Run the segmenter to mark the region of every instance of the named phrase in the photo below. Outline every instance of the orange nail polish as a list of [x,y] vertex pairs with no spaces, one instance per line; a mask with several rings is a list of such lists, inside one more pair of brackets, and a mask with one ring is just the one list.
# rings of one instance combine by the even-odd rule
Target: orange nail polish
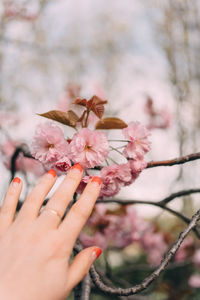
[[76,165],[75,163],[74,167],[73,165],[71,169],[76,169],[80,171],[81,173],[82,171],[82,166],[81,165],[77,163]]
[[101,181],[100,177],[96,176],[92,178],[91,182],[95,182],[99,184],[100,185],[101,185]]
[[93,259],[94,260],[95,260],[101,255],[102,251],[102,249],[98,247],[96,247],[93,251],[92,255]]
[[51,176],[56,177],[56,171],[52,169],[48,171],[48,174],[53,175]]
[[13,179],[13,183],[18,183],[18,185],[21,181],[20,178],[16,177]]

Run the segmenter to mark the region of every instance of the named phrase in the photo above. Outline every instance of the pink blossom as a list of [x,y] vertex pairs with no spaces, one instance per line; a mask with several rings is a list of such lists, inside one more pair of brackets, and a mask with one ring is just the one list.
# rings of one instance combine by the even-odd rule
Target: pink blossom
[[80,235],[80,239],[84,247],[97,246],[103,249],[104,251],[107,247],[107,243],[105,237],[102,233],[98,232],[97,232],[92,236],[88,236],[87,234],[81,233]]
[[91,242],[91,241],[95,244],[93,239],[100,238],[102,243],[107,246],[114,246],[118,248],[123,248],[129,245],[135,241],[139,241],[142,235],[143,231],[147,229],[149,225],[141,218],[137,215],[135,208],[131,207],[127,207],[125,212],[123,208],[120,214],[119,210],[116,215],[114,210],[112,214],[108,209],[105,204],[98,204],[95,206],[95,210],[88,222],[88,224],[95,232],[94,236],[90,237],[86,235],[84,235],[85,240],[83,244],[89,246],[88,241]]
[[128,162],[125,164],[118,165],[114,164],[109,166],[104,167],[101,171],[101,175],[102,185],[100,196],[101,197],[107,196],[108,197],[116,195],[119,191],[122,186],[130,184],[132,181],[132,177],[131,170]]
[[100,165],[106,158],[108,154],[109,150],[109,145],[106,137],[104,133],[96,131],[92,131],[87,128],[83,128],[85,129],[81,129],[79,133],[75,134],[72,140],[69,145],[70,151],[70,157],[75,163],[79,163],[81,164],[83,168],[87,169],[88,168],[93,168],[96,166]]
[[129,160],[128,163],[129,166],[131,171],[131,180],[125,185],[130,185],[139,175],[144,168],[146,168],[147,164],[144,160],[136,159],[138,160]]
[[200,249],[199,249],[195,251],[194,255],[192,261],[193,259],[193,262],[196,266],[200,268]]
[[139,241],[141,237],[142,233],[147,227],[147,223],[146,223],[137,215],[136,210],[132,207],[128,207],[126,213],[127,214],[117,215],[108,215],[109,217],[109,225],[105,227],[104,232],[105,235],[110,244],[118,248],[123,248],[127,246],[136,241]]
[[191,287],[196,288],[200,288],[200,274],[193,274],[189,279],[188,283]]
[[125,137],[129,142],[128,144],[125,148],[123,152],[124,155],[129,158],[136,159],[143,159],[145,153],[147,153],[150,149],[150,143],[148,139],[148,137],[150,134],[148,130],[138,122],[131,122],[127,127],[123,129],[123,133]]
[[33,139],[31,152],[33,156],[44,164],[54,164],[62,158],[68,156],[68,144],[64,137],[63,131],[62,131],[60,127],[57,126],[50,122],[46,122],[37,126],[34,138]]
[[158,265],[161,261],[164,254],[167,250],[167,245],[162,234],[157,232],[156,231],[155,233],[153,228],[151,228],[144,232],[144,233],[140,241],[142,246],[147,255],[148,262],[154,265]]
[[118,166],[114,164],[113,165],[104,167],[101,171],[101,176],[102,184],[101,188],[100,197],[110,197],[115,195],[119,192],[120,188],[120,182],[117,180],[116,175],[117,171],[118,173]]

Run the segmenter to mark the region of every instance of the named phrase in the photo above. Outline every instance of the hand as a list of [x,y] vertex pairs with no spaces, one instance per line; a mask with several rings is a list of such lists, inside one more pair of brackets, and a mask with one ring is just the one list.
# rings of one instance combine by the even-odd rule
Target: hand
[[39,182],[29,194],[15,220],[14,219],[17,204],[23,184],[19,178],[15,178],[10,185],[6,194],[0,213],[0,299],[13,300],[56,300],[65,299],[69,293],[81,280],[88,272],[90,267],[94,261],[101,253],[101,249],[97,247],[92,247],[82,250],[74,259],[70,265],[69,262],[70,256],[74,245],[80,232],[91,213],[96,200],[99,194],[101,183],[99,177],[94,177],[88,184],[79,199],[72,207],[63,221],[61,221],[66,209],[76,190],[82,177],[82,170],[81,165],[77,164],[71,168],[63,181],[48,202],[40,214],[40,210],[43,202],[56,180],[56,175],[55,171],[51,170],[41,178]]

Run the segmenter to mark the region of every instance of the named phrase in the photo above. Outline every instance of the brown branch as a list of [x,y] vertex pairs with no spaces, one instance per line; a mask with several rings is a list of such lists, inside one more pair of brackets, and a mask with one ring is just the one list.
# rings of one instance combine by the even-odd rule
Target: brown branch
[[[200,193],[200,189],[190,189],[188,190],[184,190],[174,193],[173,193],[170,195],[157,202],[155,202],[147,200],[134,200],[114,199],[103,199],[105,200],[99,199],[98,198],[97,203],[116,203],[122,205],[141,204],[147,205],[151,205],[159,207],[178,217],[183,220],[186,224],[189,224],[190,223],[190,219],[185,216],[181,213],[166,206],[166,204],[170,202],[174,199],[179,197],[196,193]],[[200,238],[200,226],[196,226],[193,230],[197,237]]]
[[91,269],[90,270],[90,274],[92,278],[93,281],[97,287],[105,293],[111,295],[127,296],[135,294],[142,291],[148,287],[160,274],[162,272],[165,270],[168,264],[171,259],[175,254],[179,248],[183,241],[192,229],[196,226],[198,221],[200,217],[200,210],[198,210],[192,218],[189,224],[184,231],[180,234],[178,239],[177,240],[166,254],[158,268],[150,275],[144,279],[142,283],[134,286],[134,287],[124,289],[122,288],[113,288],[104,284],[99,275],[96,271],[93,265]]
[[172,160],[156,161],[151,161],[147,163],[147,167],[145,168],[151,168],[161,166],[171,166],[176,165],[183,164],[187,162],[192,161],[199,159],[200,159],[200,152],[196,153],[194,153],[184,156],[178,158],[170,159]]

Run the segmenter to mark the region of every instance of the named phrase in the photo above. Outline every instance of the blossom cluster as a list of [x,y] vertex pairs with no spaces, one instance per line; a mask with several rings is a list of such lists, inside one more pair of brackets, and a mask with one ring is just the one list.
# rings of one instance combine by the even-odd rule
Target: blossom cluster
[[115,248],[122,249],[134,243],[139,244],[141,248],[146,255],[147,256],[147,260],[150,264],[155,265],[159,264],[162,258],[168,247],[164,234],[156,231],[154,226],[140,217],[133,206],[122,207],[112,210],[107,209],[106,204],[99,204],[95,206],[95,210],[93,214],[89,220],[87,229],[91,229],[92,233],[81,233],[80,237],[82,244],[86,247],[97,245],[104,249],[115,247]]
[[110,151],[109,143],[105,133],[98,130],[92,130],[88,128],[82,128],[70,138],[66,139],[61,128],[52,122],[47,122],[38,125],[32,142],[31,153],[33,157],[42,163],[46,169],[54,168],[59,175],[65,172],[75,163],[80,163],[85,171],[85,175],[77,191],[81,192],[90,178],[89,173],[91,169],[99,168],[102,185],[101,193],[100,197],[108,197],[116,195],[122,186],[130,185],[138,176],[142,170],[146,167],[146,163],[144,160],[144,156],[150,149],[150,143],[148,139],[149,133],[147,129],[138,122],[132,122],[125,128],[121,131],[125,138],[126,145],[123,150],[122,155],[126,158],[127,162],[122,164],[113,163],[110,165],[104,165]]

